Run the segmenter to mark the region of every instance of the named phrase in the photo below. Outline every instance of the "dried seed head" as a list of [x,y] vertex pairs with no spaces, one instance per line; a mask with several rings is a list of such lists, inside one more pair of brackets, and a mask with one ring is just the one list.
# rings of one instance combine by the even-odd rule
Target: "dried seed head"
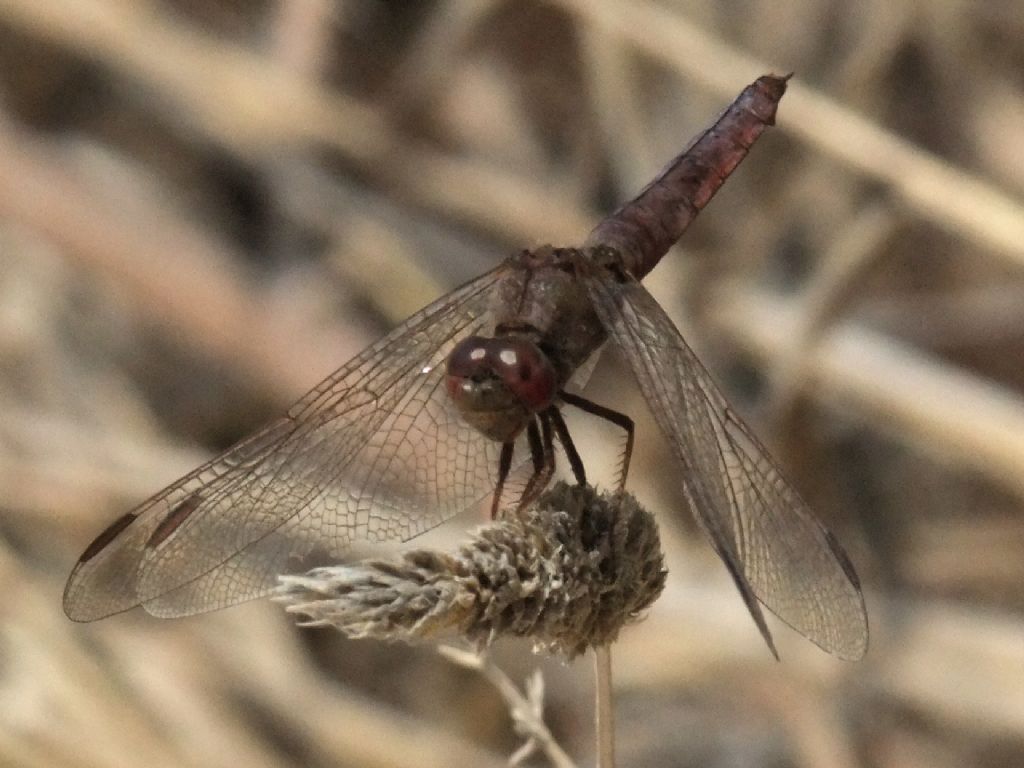
[[630,494],[600,494],[591,488],[558,483],[529,510],[482,528],[454,555],[424,550],[409,551],[395,562],[369,561],[348,566],[320,568],[300,576],[282,576],[278,599],[288,604],[288,611],[308,616],[307,625],[333,625],[349,636],[409,641],[456,634],[483,648],[504,634],[532,638],[536,648],[573,657],[591,647],[613,642],[624,623],[634,618],[659,596],[666,576],[655,520]]

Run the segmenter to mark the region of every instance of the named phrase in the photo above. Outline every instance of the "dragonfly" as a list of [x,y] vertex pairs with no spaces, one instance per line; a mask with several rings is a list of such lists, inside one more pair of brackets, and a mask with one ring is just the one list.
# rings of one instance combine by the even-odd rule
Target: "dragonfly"
[[751,84],[637,196],[599,222],[580,246],[525,249],[422,309],[316,386],[281,417],[116,519],[88,545],[71,572],[64,594],[64,612],[75,621],[92,621],[141,605],[154,616],[176,617],[214,610],[271,593],[280,574],[293,571],[311,556],[340,558],[358,542],[405,542],[490,499],[491,517],[528,505],[542,492],[554,473],[557,442],[579,483],[587,483],[585,469],[562,414],[563,407],[575,407],[620,426],[625,436],[619,487],[624,487],[635,432],[631,418],[567,390],[607,344],[615,347],[631,369],[678,465],[679,482],[687,505],[730,575],[769,649],[778,656],[762,607],[826,651],[846,660],[864,656],[869,634],[859,576],[834,535],[819,522],[721,392],[714,379],[641,281],[675,243],[774,119],[789,76],[764,75]]

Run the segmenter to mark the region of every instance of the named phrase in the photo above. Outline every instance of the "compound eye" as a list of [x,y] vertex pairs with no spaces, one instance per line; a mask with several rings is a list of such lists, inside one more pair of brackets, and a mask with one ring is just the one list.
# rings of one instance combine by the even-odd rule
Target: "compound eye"
[[541,350],[533,343],[523,340],[510,339],[502,341],[493,352],[492,358],[495,371],[522,402],[533,410],[540,410],[550,405],[554,398],[557,386],[555,372],[550,362]]
[[462,378],[471,378],[486,369],[492,340],[478,336],[470,336],[458,342],[449,354],[446,365],[447,375]]
[[519,345],[506,345],[497,352],[498,363],[494,366],[506,379],[523,381],[531,379],[535,372],[536,355],[529,349],[521,350]]

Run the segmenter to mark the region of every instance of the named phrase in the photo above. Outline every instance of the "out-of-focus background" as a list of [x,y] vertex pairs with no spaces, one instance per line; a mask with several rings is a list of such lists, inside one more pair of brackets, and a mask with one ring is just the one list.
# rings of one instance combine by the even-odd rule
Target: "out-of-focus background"
[[[630,196],[760,73],[796,71],[777,122],[648,282],[811,503],[848,549],[862,576],[872,627],[872,647],[862,663],[839,663],[775,623],[783,663],[772,661],[724,570],[688,520],[675,468],[624,367],[608,355],[588,394],[638,418],[638,444],[630,486],[661,519],[671,573],[665,595],[615,648],[621,765],[929,768],[1024,765],[1024,15],[1018,2],[701,2],[393,2],[305,0],[2,0],[0,25],[0,763],[11,766],[500,766],[519,744],[502,701],[480,676],[446,662],[431,649],[347,641],[327,630],[297,630],[278,606],[262,602],[190,619],[164,622],[137,611],[88,626],[70,623],[60,610],[62,583],[82,548],[117,515],[267,419],[412,311],[524,245],[578,243],[602,213]],[[496,661],[519,682],[538,664],[547,677],[546,717],[555,735],[582,766],[591,762],[591,665],[534,658],[525,643],[499,643]],[[572,424],[597,479],[611,482],[618,436],[584,419]]]

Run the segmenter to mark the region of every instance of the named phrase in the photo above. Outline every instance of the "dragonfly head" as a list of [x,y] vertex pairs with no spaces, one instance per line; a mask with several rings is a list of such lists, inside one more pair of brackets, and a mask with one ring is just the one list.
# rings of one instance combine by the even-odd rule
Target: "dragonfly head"
[[471,336],[459,342],[447,357],[446,382],[448,394],[467,422],[487,436],[501,442],[510,442],[528,424],[533,415],[551,405],[558,389],[556,372],[547,357],[536,344],[524,338],[511,336],[498,338]]

